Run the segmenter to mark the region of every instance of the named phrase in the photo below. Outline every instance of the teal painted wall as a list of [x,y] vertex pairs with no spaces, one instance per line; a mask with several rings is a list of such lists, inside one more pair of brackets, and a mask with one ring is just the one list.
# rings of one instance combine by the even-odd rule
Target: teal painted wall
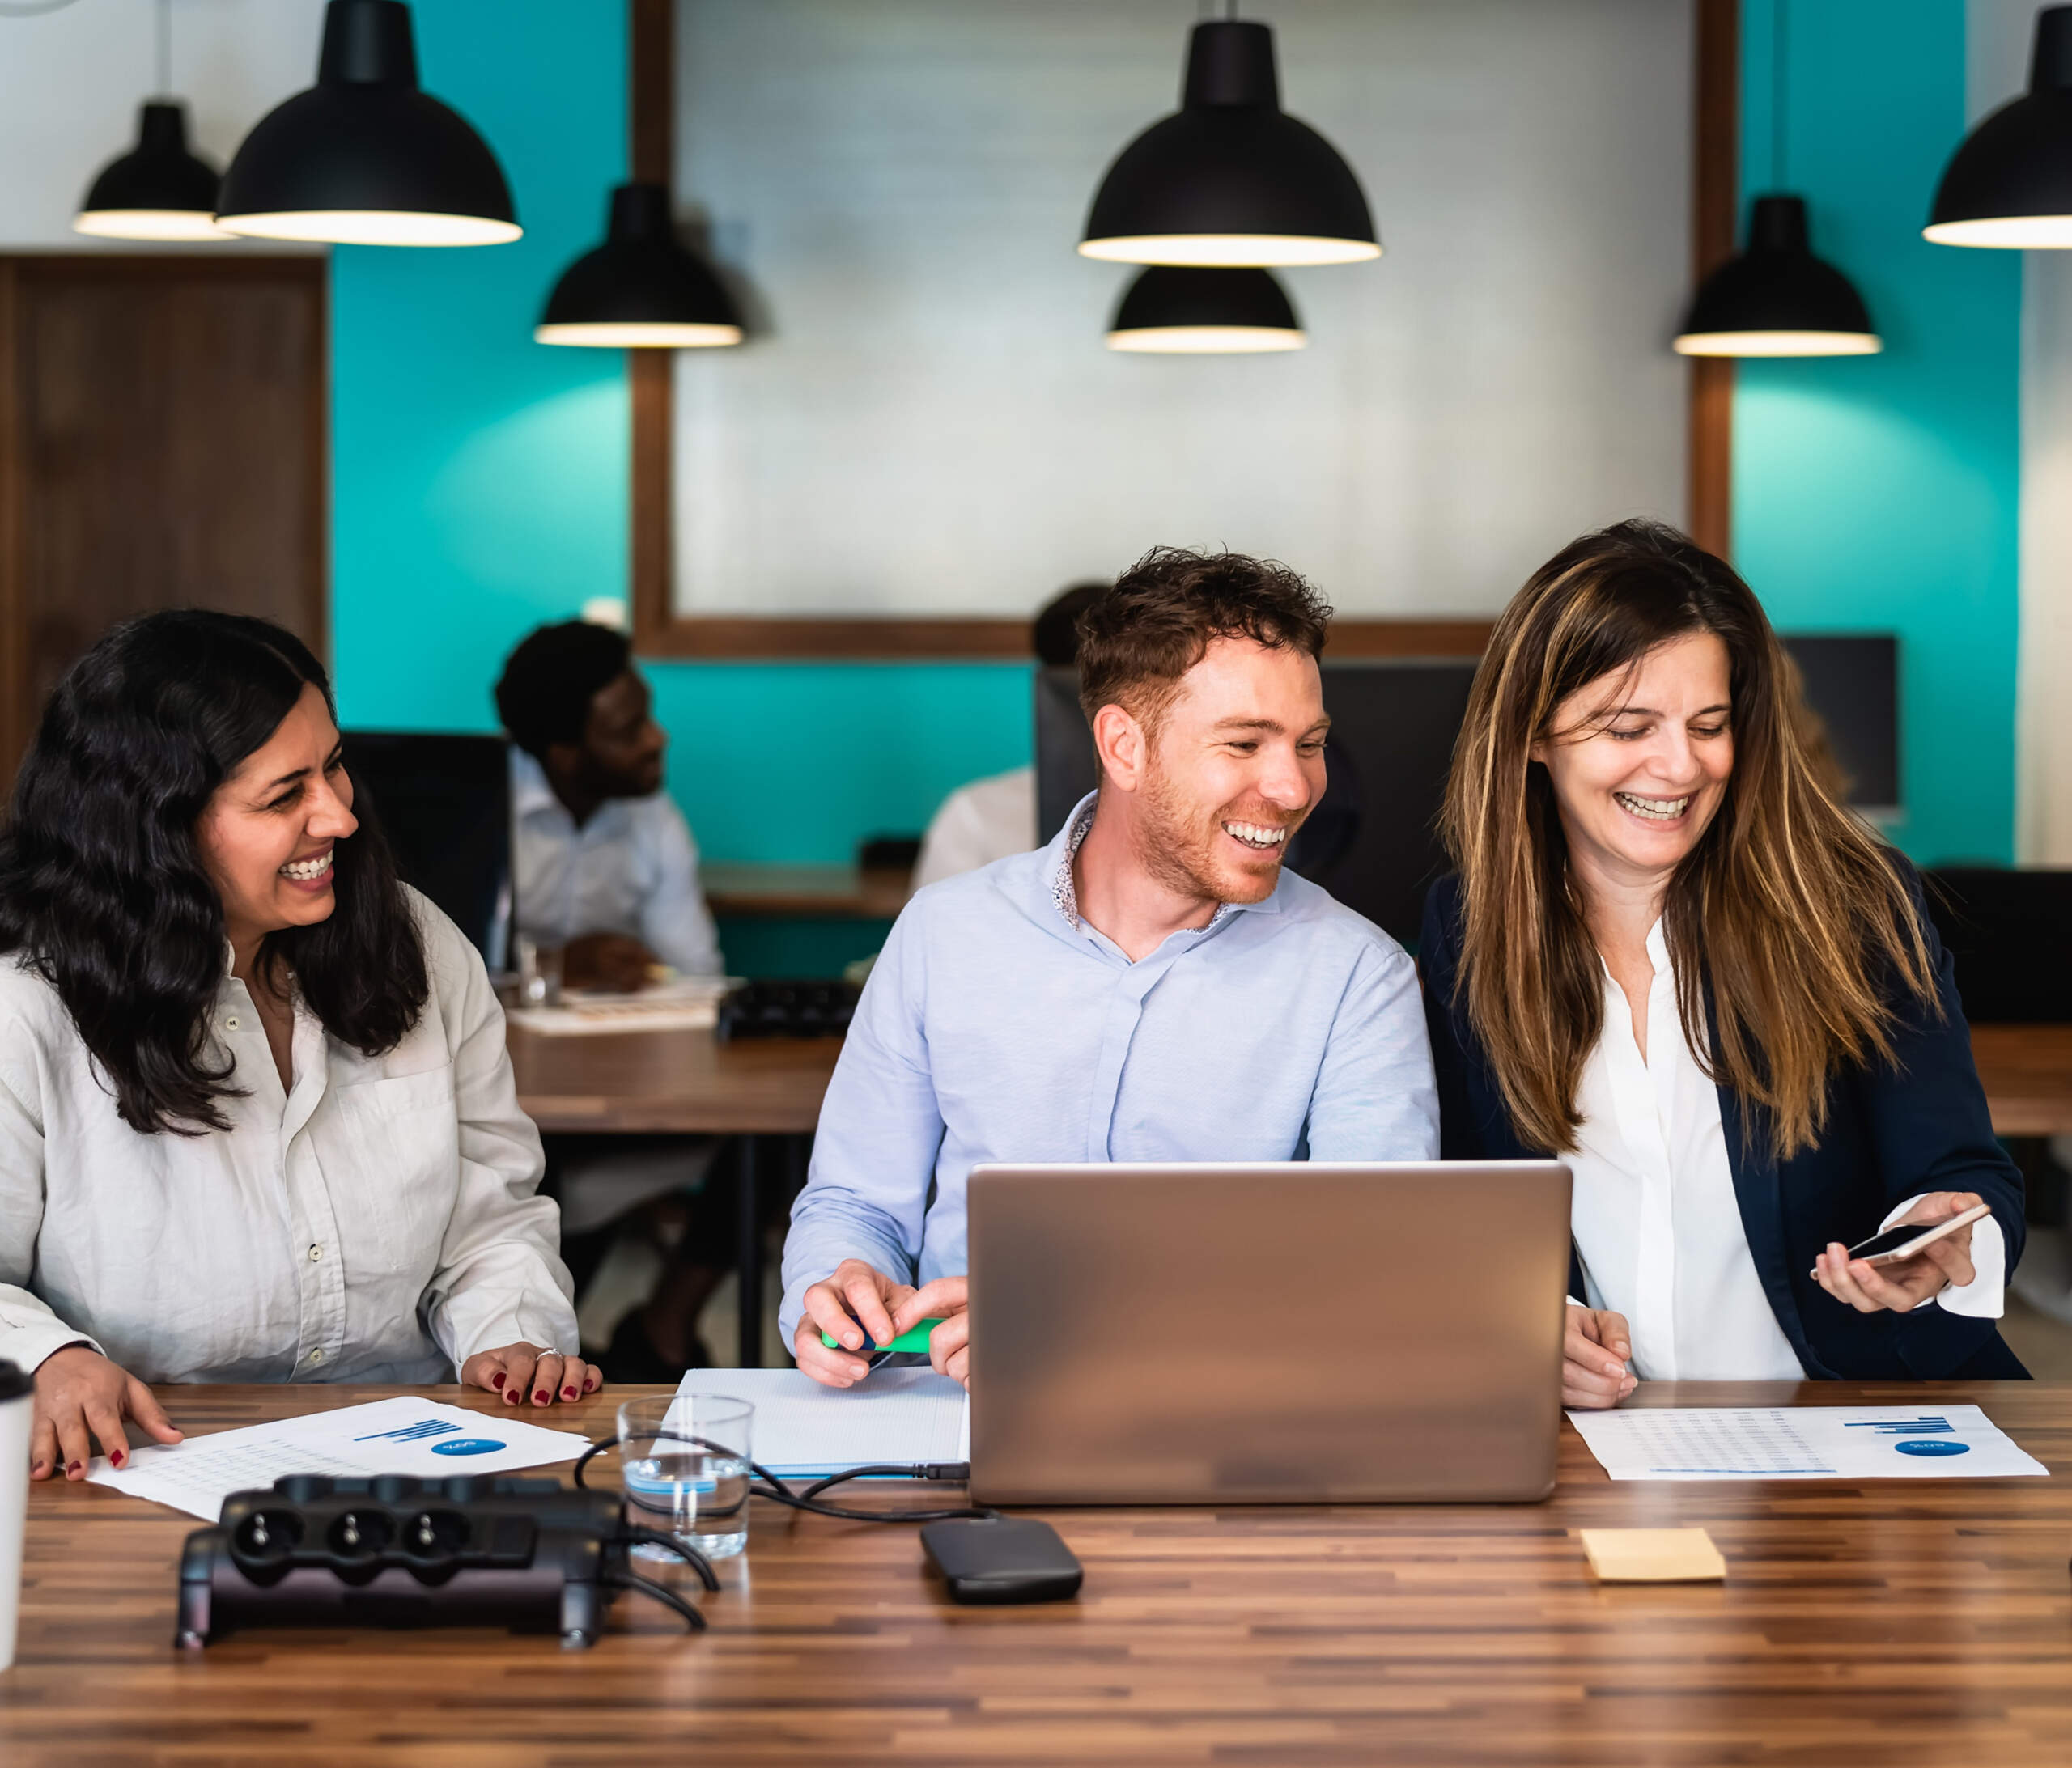
[[[2015,256],[1929,247],[1917,233],[1934,178],[1964,129],[1964,27],[1961,0],[1804,0],[1790,13],[1789,176],[1811,200],[1816,248],[1857,279],[1888,343],[1879,358],[1743,364],[1734,414],[1736,558],[1784,627],[1898,629],[1904,638],[1907,820],[1896,833],[1920,859],[2011,853],[2019,263]],[[504,651],[527,629],[626,585],[628,405],[620,355],[535,346],[530,327],[554,276],[600,233],[606,190],[626,170],[625,9],[533,0],[419,0],[415,8],[425,84],[473,119],[503,155],[528,233],[517,244],[465,252],[339,248],[333,261],[334,657],[347,722],[452,729],[493,728],[488,689]],[[1014,665],[653,664],[649,670],[673,742],[669,784],[715,859],[837,861],[868,833],[919,829],[943,795],[967,778],[1025,762],[1031,749],[1026,670]],[[1749,4],[1744,35],[1744,189],[1770,184],[1770,7]]]
[[[338,248],[333,260],[333,648],[342,716],[349,724],[457,730],[495,729],[489,688],[509,647],[534,624],[573,616],[588,597],[626,593],[628,549],[628,402],[622,353],[540,346],[530,337],[539,307],[563,265],[601,237],[608,188],[626,176],[626,8],[601,2],[575,10],[550,0],[418,0],[414,8],[423,83],[482,129],[503,159],[527,234],[508,247],[427,252]],[[671,747],[668,782],[710,858],[824,863],[848,859],[866,834],[919,831],[942,797],[967,778],[1027,762],[1032,748],[1027,668],[1016,665],[649,664]]]
[[[1901,634],[1903,790],[1908,813],[1892,833],[1914,858],[2012,859],[2019,465],[2019,254],[1935,247],[1919,237],[1934,186],[1965,128],[1965,22],[1963,0],[1803,0],[1786,12],[1785,179],[1809,200],[1814,249],[1854,280],[1887,346],[1876,358],[1743,362],[1733,412],[1734,559],[1781,627],[1803,630],[1895,630]],[[1744,6],[1742,173],[1744,194],[1773,189],[1771,6]]]

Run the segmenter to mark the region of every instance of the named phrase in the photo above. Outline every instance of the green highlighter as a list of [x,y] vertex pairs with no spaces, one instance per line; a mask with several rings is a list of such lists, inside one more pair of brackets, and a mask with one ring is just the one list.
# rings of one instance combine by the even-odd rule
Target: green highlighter
[[[851,1355],[874,1355],[881,1349],[887,1353],[925,1353],[928,1350],[930,1336],[934,1328],[942,1323],[940,1318],[928,1318],[922,1321],[883,1347],[877,1346],[865,1330],[861,1350]],[[830,1349],[846,1349],[834,1336],[823,1330],[821,1335],[822,1344]]]

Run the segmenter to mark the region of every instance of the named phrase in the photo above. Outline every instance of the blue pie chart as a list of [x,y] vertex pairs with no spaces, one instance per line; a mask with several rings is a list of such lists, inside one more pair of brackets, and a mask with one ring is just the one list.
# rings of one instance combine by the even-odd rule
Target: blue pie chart
[[1947,1439],[1903,1440],[1893,1444],[1898,1452],[1912,1456],[1927,1457],[1951,1456],[1968,1452],[1969,1444]]
[[466,1456],[490,1452],[507,1447],[503,1442],[485,1439],[460,1438],[441,1441],[431,1445],[434,1454],[448,1456]]

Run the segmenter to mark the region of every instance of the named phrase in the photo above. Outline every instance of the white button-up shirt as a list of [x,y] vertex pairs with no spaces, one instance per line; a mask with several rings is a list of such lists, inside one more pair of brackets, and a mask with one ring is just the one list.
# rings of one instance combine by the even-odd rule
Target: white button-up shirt
[[[1647,937],[1653,973],[1647,1006],[1648,1054],[1644,1060],[1634,1037],[1629,1003],[1606,968],[1604,1030],[1586,1064],[1578,1093],[1577,1149],[1568,1157],[1573,1177],[1572,1227],[1591,1306],[1622,1313],[1631,1329],[1633,1371],[1643,1380],[1803,1379],[1804,1371],[1775,1316],[1753,1261],[1735,1194],[1716,1083],[1705,1077],[1684,1039],[1665,934],[1658,920]],[[1936,1300],[1953,1312],[1995,1318],[2002,1312],[2005,1238],[1989,1216],[1973,1226],[1972,1252],[1977,1277],[1970,1286],[1947,1287]],[[1886,1226],[1911,1208],[1912,1198],[1890,1212]]]
[[579,829],[534,758],[514,746],[511,751],[515,907],[518,932],[542,943],[560,945],[593,933],[617,933],[638,939],[664,963],[684,975],[718,975],[724,969],[715,931],[699,886],[697,850],[685,817],[665,793],[605,801]]
[[1038,800],[1034,768],[1025,767],[970,782],[949,795],[928,825],[916,863],[911,888],[915,890],[1038,846],[1041,839],[1038,831]]
[[284,1088],[246,985],[226,974],[213,1008],[205,1061],[231,1063],[234,1094],[218,1101],[231,1128],[195,1136],[139,1134],[124,1123],[57,994],[17,959],[0,960],[0,1357],[32,1370],[57,1349],[85,1339],[145,1381],[247,1382],[298,1380],[415,1384],[445,1380],[474,1352],[521,1341],[573,1353],[577,1333],[554,1203],[535,1194],[544,1165],[537,1131],[518,1107],[501,1014],[476,951],[442,914],[414,893],[431,989],[417,1025],[388,1054],[370,1058],[334,1040],[298,998],[292,1030],[291,1086]]

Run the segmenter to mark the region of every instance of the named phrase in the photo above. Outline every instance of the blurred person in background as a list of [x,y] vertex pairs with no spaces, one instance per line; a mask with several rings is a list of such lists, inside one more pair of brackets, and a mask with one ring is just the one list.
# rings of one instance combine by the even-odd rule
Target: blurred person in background
[[[627,636],[609,625],[580,619],[540,627],[512,650],[494,691],[498,713],[511,738],[513,892],[516,933],[546,948],[558,948],[564,986],[637,991],[667,969],[687,977],[720,975],[724,964],[699,883],[698,849],[683,814],[661,787],[668,737],[653,718],[651,689],[634,666]],[[554,1135],[546,1138],[550,1185],[561,1200],[567,1257],[579,1287],[583,1336],[616,1380],[673,1382],[685,1367],[711,1361],[694,1329],[698,1314],[724,1274],[730,1226],[711,1215],[718,1197],[708,1180],[720,1144],[707,1136]]]
[[[953,792],[937,810],[925,833],[911,881],[914,890],[1038,846],[1044,837],[1038,828],[1036,771],[1033,765],[972,782]],[[1078,648],[1077,619],[1084,608],[1108,586],[1088,581],[1070,586],[1041,609],[1033,625],[1032,642],[1040,668],[1075,668]]]
[[627,637],[604,625],[578,620],[536,629],[512,651],[494,691],[498,713],[512,740],[513,888],[518,934],[562,952],[564,983],[635,990],[649,982],[658,963],[686,976],[720,975],[724,966],[699,884],[698,850],[685,817],[661,788],[667,736],[652,717],[651,690],[632,664]]

